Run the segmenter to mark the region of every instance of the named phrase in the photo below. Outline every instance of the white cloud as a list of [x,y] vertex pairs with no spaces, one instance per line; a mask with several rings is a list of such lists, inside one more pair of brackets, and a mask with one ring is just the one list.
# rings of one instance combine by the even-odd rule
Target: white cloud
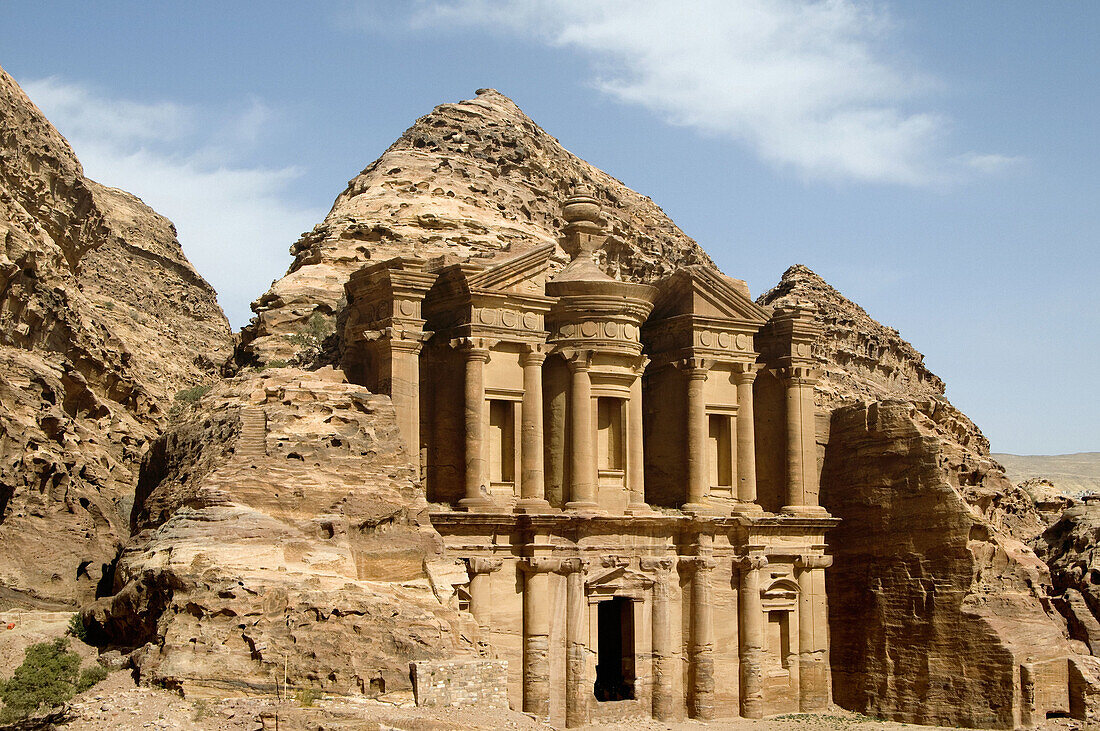
[[300,173],[294,167],[274,168],[232,163],[236,157],[256,144],[273,113],[257,99],[249,99],[241,108],[225,111],[195,108],[167,102],[150,103],[109,98],[90,89],[55,78],[22,82],[25,92],[71,143],[89,178],[131,192],[175,224],[183,250],[197,270],[215,287],[222,305],[235,328],[244,325],[251,315],[249,304],[284,273],[289,263],[288,246],[323,217],[326,212],[297,204],[287,189]]
[[[411,19],[414,25],[439,27],[472,26],[534,38],[549,45],[574,49],[590,55],[594,62],[596,88],[616,98],[648,108],[670,122],[735,139],[766,160],[810,178],[925,185],[957,177],[966,168],[989,173],[993,166],[959,161],[941,150],[948,120],[941,114],[912,108],[918,96],[936,87],[936,82],[885,50],[892,41],[890,19],[881,7],[867,0],[687,0],[679,3],[662,0],[501,0],[441,0],[421,3]],[[1001,157],[971,153],[976,160]]]

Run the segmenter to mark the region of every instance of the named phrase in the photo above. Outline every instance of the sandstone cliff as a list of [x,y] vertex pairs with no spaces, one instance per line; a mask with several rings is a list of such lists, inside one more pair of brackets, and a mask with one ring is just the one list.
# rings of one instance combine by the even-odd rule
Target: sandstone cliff
[[185,259],[171,223],[128,194],[88,180],[71,148],[10,77],[0,68],[0,406],[0,602],[35,605],[74,604],[91,598],[110,584],[110,567],[128,532],[126,522],[135,469],[145,445],[163,423],[177,391],[210,381],[232,349],[231,331],[212,290]]
[[134,538],[117,565],[116,594],[85,611],[86,621],[98,641],[129,650],[150,643],[133,657],[143,679],[192,693],[215,690],[273,692],[286,679],[291,688],[313,687],[327,692],[375,694],[409,688],[408,662],[473,652],[473,627],[467,614],[458,612],[453,585],[466,582],[465,568],[440,559],[441,541],[426,518],[427,502],[401,444],[390,399],[350,384],[335,370],[268,369],[223,382],[187,412],[152,446],[141,467],[133,520]]
[[[291,247],[295,260],[286,275],[252,305],[257,317],[242,332],[243,347],[238,356],[242,363],[302,359],[299,335],[309,332],[314,312],[330,320],[341,308],[344,282],[369,260],[380,261],[397,255],[483,257],[558,241],[562,224],[558,208],[572,184],[581,183],[598,191],[612,234],[603,267],[612,274],[634,281],[646,281],[662,276],[680,264],[711,263],[706,253],[668,218],[653,201],[572,154],[524,114],[511,100],[494,90],[479,90],[476,99],[441,105],[415,123],[386,152],[349,183],[324,221]],[[561,267],[569,258],[559,250],[556,265]]]
[[822,458],[821,501],[842,523],[828,535],[835,563],[828,576],[835,702],[847,708],[914,723],[1010,728],[1027,714],[1018,668],[1023,662],[1061,666],[1064,675],[1077,653],[1045,596],[1050,580],[1046,565],[1022,542],[1041,531],[1046,524],[1027,492],[1007,480],[1001,467],[989,457],[988,442],[977,427],[944,398],[944,383],[924,366],[923,357],[893,329],[882,326],[807,268],[796,265],[759,301],[770,306],[809,300],[817,309],[825,334],[814,350],[824,375],[816,394],[824,416],[818,432]]

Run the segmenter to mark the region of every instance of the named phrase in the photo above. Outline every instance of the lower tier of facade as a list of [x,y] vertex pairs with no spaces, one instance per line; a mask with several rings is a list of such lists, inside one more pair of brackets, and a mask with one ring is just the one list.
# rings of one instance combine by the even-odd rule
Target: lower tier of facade
[[432,513],[432,523],[443,537],[448,556],[465,560],[471,581],[459,594],[477,621],[481,653],[508,661],[510,704],[556,725],[574,727],[593,720],[649,714],[658,719],[746,717],[826,709],[830,698],[825,570],[829,565],[823,534],[837,522],[828,516],[744,515],[717,518],[671,514],[622,516],[446,512]]

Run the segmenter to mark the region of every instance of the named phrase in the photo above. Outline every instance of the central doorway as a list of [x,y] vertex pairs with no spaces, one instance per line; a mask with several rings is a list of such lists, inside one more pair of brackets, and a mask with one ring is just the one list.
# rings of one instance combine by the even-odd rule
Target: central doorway
[[597,701],[618,701],[635,699],[634,619],[632,602],[629,598],[617,597],[597,603],[598,638],[596,676],[594,692]]

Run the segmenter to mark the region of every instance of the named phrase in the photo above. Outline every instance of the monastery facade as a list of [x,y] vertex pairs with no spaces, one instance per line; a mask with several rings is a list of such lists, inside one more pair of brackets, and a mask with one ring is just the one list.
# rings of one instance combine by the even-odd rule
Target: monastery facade
[[705,266],[685,266],[652,285],[617,281],[597,267],[596,258],[608,235],[597,199],[581,192],[565,201],[562,246],[572,261],[550,277],[551,244],[487,263],[432,261],[403,257],[367,266],[348,281],[343,366],[350,379],[392,397],[403,438],[418,459],[436,527],[449,555],[466,560],[470,582],[459,593],[478,625],[481,652],[508,661],[511,704],[561,726],[646,712],[660,720],[762,715],[825,709],[830,701],[824,533],[837,522],[818,506],[818,459],[813,388],[818,377],[810,346],[820,334],[810,309],[765,309],[751,301],[746,285]]

